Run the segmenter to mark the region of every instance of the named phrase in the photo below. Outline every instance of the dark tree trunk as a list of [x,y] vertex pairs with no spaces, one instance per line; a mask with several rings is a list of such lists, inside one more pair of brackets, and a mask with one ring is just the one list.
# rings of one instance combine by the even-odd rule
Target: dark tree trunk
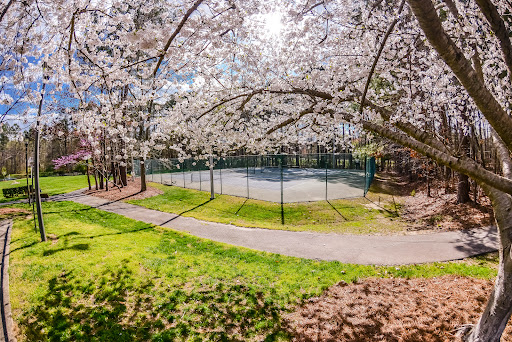
[[90,172],[89,163],[89,159],[87,159],[86,164],[86,169],[88,185],[88,189],[91,190]]
[[141,184],[141,192],[143,192],[147,190],[146,181],[146,169],[145,164],[143,158],[140,158],[140,166]]
[[[127,186],[128,185],[127,180],[127,169],[126,164],[119,166],[119,175],[120,181],[123,186]],[[124,163],[126,163],[125,160]]]
[[509,232],[512,231],[512,196],[505,193],[486,186],[482,186],[492,202],[500,241],[499,252],[500,262],[494,289],[491,294],[485,309],[477,325],[464,336],[463,340],[469,342],[478,342],[499,341],[501,336],[512,313],[512,276],[511,239]]
[[458,173],[457,195],[457,203],[459,204],[466,203],[470,201],[470,194],[469,196],[470,188],[470,184],[468,176],[463,174]]
[[114,184],[118,184],[117,179],[116,167],[114,162],[111,162],[111,171],[113,178],[113,182]]
[[103,172],[99,172],[99,187],[100,189],[104,189],[104,181]]

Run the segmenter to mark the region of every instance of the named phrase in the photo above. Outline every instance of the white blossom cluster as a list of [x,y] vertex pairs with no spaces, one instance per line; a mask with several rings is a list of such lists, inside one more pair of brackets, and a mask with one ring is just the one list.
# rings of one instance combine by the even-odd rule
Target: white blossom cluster
[[[349,145],[352,138],[357,138],[366,122],[375,122],[397,127],[405,123],[436,136],[443,121],[463,127],[486,124],[474,103],[451,71],[430,45],[407,3],[399,1],[375,2],[344,0],[317,1],[197,0],[102,1],[90,0],[56,1],[12,1],[0,22],[2,59],[0,66],[0,102],[5,105],[15,103],[15,95],[36,107],[41,97],[41,83],[46,82],[45,111],[54,102],[66,107],[62,112],[72,117],[78,131],[87,137],[96,153],[101,153],[100,142],[103,138],[115,143],[114,159],[144,158],[170,149],[181,156],[223,154],[242,148],[252,152],[272,151],[282,146],[305,145],[314,142],[325,145]],[[486,85],[503,108],[510,109],[510,75],[499,49],[499,42],[474,1],[454,1],[458,15],[444,1],[436,1],[435,6],[444,28],[469,61],[477,61]],[[277,16],[280,22],[269,30],[267,18]],[[498,9],[502,14],[508,10],[506,1],[497,1]],[[18,91],[2,91],[10,87]]]

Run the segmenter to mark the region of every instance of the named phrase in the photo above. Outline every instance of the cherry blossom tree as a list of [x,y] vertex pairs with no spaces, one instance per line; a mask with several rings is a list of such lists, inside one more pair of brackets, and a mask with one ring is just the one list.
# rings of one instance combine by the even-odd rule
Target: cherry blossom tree
[[[413,0],[394,2],[338,1],[308,1],[280,4],[284,22],[280,36],[266,37],[256,28],[247,28],[233,55],[232,62],[218,81],[209,77],[191,96],[179,101],[173,109],[174,122],[168,122],[167,130],[195,132],[187,140],[188,145],[203,144],[219,151],[244,146],[262,151],[276,144],[305,143],[312,137],[324,142],[338,137],[337,128],[348,121],[364,131],[382,136],[419,152],[441,164],[472,178],[480,185],[492,201],[500,240],[500,265],[497,279],[486,308],[477,324],[462,332],[466,341],[498,341],[512,313],[512,262],[511,258],[512,200],[512,119],[510,115],[510,74],[512,70],[510,31],[510,3],[503,1],[447,1]],[[442,135],[444,116],[461,128],[465,137],[477,122],[482,122],[491,131],[500,162],[498,170],[487,169]]]
[[[414,0],[384,1],[314,0],[265,2],[256,0],[136,1],[27,1],[9,1],[0,8],[0,50],[8,70],[6,82],[22,80],[26,87],[19,91],[36,106],[44,98],[68,91],[74,94],[76,105],[69,109],[77,128],[89,138],[93,153],[100,154],[106,149],[95,136],[119,143],[111,155],[122,163],[132,157],[145,159],[163,149],[173,149],[183,157],[194,151],[202,156],[224,154],[242,147],[250,151],[267,151],[290,144],[303,144],[313,140],[321,144],[345,143],[339,129],[350,123],[354,135],[371,134],[380,135],[420,153],[478,182],[492,201],[500,239],[500,266],[494,290],[478,324],[464,332],[466,341],[497,341],[512,313],[512,238],[509,233],[512,228],[512,120],[510,116],[510,74],[512,70],[512,45],[510,41],[510,3],[503,0]],[[482,122],[491,130],[500,161],[500,169],[491,170],[472,159],[443,134],[444,122],[461,128],[465,136],[476,122]],[[43,66],[48,79],[46,89],[31,86],[42,81]],[[162,107],[172,97],[174,105]]]

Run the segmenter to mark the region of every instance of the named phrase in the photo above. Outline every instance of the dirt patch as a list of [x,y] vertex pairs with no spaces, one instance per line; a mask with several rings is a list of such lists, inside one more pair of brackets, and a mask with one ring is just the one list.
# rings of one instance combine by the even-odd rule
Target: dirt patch
[[121,188],[113,187],[109,187],[109,191],[101,190],[89,190],[85,191],[85,195],[86,194],[110,200],[114,201],[123,200],[128,200],[143,199],[155,196],[163,193],[163,191],[149,185],[147,186],[147,190],[144,192],[140,192],[140,179],[137,178],[133,181],[129,180],[127,186]]
[[[285,316],[285,327],[293,337],[293,341],[447,341],[458,341],[456,334],[458,328],[465,324],[475,324],[483,310],[493,284],[489,281],[479,279],[451,276],[444,276],[430,279],[370,279],[350,285],[343,282],[331,287],[319,297],[312,298],[296,311]],[[501,340],[507,342],[512,342],[512,328],[509,323]]]
[[18,208],[12,208],[0,207],[0,219],[8,218],[18,216],[25,216],[26,214],[30,214],[30,212],[24,209]]

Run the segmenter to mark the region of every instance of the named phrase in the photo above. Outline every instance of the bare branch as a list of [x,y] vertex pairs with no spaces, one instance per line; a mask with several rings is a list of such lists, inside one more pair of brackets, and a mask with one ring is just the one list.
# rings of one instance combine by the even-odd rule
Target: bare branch
[[15,0],[10,0],[4,8],[1,14],[0,15],[0,23],[3,19],[3,18],[8,10],[10,6],[11,6],[14,1]]
[[491,26],[491,28],[494,32],[499,41],[503,56],[509,72],[509,77],[512,77],[512,45],[509,37],[509,33],[495,5],[489,0],[476,0],[477,3],[485,17]]
[[[364,104],[367,93],[373,73],[374,73],[377,63],[381,55],[386,43],[389,36],[392,32],[399,18],[398,19],[398,15],[393,21],[389,27],[381,43],[381,45],[378,51],[371,68],[365,86],[362,96],[360,106],[360,113],[362,113],[364,106]],[[399,15],[403,9],[406,0],[402,0],[402,2],[400,6],[397,14]]]
[[155,77],[158,70],[164,58],[166,53],[170,46],[172,42],[176,37],[179,33],[185,24],[188,19],[191,15],[198,7],[204,0],[199,0],[194,3],[194,4],[186,13],[184,17],[182,19],[173,33],[168,40],[162,51],[163,52],[159,55],[159,59],[155,68],[153,71],[153,77]]

